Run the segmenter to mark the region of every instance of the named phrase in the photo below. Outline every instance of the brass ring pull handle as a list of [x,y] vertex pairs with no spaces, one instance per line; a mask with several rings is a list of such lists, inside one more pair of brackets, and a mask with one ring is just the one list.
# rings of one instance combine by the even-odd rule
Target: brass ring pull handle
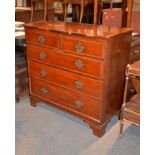
[[40,72],[40,74],[42,77],[46,77],[47,73],[46,71],[42,69]]
[[40,55],[40,59],[44,60],[43,59],[47,56],[45,53],[40,53],[39,57]]
[[75,47],[76,51],[80,53],[84,51],[85,47],[80,43],[76,44]]
[[39,35],[38,39],[39,43],[43,44],[43,42],[44,44],[46,40],[44,36],[43,35]]
[[85,86],[84,85],[81,81],[75,81],[75,84],[76,88],[81,89]]
[[79,100],[76,100],[75,103],[77,108],[80,109],[83,107],[83,103]]
[[75,66],[78,68],[83,68],[84,65],[82,61],[81,60],[77,60],[75,63]]
[[41,88],[41,92],[44,93],[48,93],[48,89],[46,88]]

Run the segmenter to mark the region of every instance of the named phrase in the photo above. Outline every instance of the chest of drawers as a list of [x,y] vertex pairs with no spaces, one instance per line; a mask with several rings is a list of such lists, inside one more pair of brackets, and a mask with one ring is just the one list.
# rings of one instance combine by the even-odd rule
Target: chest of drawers
[[26,24],[25,27],[27,47],[27,55],[29,79],[30,97],[31,105],[35,106],[39,102],[43,102],[62,110],[82,119],[92,127],[93,133],[97,136],[101,136],[104,134],[107,123],[110,121],[111,117],[119,112],[121,107],[125,79],[124,74],[126,65],[129,60],[130,41],[131,31],[130,29],[111,28],[100,26],[86,25],[82,24],[54,22],[35,22],[37,23]]

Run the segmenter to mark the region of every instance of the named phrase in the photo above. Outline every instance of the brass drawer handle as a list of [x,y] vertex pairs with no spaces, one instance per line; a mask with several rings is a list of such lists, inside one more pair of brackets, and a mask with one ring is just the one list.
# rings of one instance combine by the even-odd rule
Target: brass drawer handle
[[46,88],[41,88],[41,92],[44,93],[48,93],[48,89]]
[[42,59],[46,58],[47,55],[44,53],[40,53],[39,57],[40,55],[40,59],[44,60]]
[[85,86],[84,85],[81,81],[75,81],[75,84],[76,88],[81,89]]
[[76,51],[80,53],[84,51],[85,49],[85,47],[80,43],[76,44],[75,47]]
[[80,109],[83,107],[83,103],[79,100],[76,100],[75,103],[77,108]]
[[75,63],[75,66],[78,68],[83,68],[84,66],[83,62],[81,60],[77,60]]
[[42,77],[46,77],[47,73],[46,71],[42,69],[40,72],[40,74]]
[[44,44],[46,40],[44,36],[43,35],[39,35],[38,39],[39,43],[43,44],[43,42]]

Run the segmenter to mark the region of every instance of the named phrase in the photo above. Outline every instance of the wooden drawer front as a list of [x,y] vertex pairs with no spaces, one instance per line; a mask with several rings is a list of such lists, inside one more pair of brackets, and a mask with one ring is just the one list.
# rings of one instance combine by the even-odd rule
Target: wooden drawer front
[[[85,93],[92,96],[99,98],[101,98],[101,92],[102,82],[98,80],[95,80],[91,78],[86,77],[70,72],[53,67],[46,65],[29,61],[28,64],[29,68],[29,72],[30,76],[36,77],[42,79],[42,80],[46,80],[62,86],[65,87],[76,90],[77,91],[81,93]],[[91,91],[94,90],[96,91]]]
[[126,111],[126,109],[123,113],[123,119],[127,120],[138,125],[140,125],[140,115],[139,114],[133,113],[129,111]]
[[97,56],[101,57],[103,54],[103,47],[104,43],[98,41],[98,42],[86,40],[81,40],[83,39],[75,37],[71,37],[64,35],[63,34],[60,38],[60,48],[77,53],[82,54],[93,56]]
[[45,45],[51,47],[58,47],[58,43],[59,37],[58,39],[58,34],[54,33],[48,33],[45,31],[40,31],[42,32],[35,30],[26,30],[26,39],[27,43],[32,43],[36,44]]
[[73,71],[79,72],[85,74],[86,74],[93,77],[97,77],[97,78],[102,76],[102,61],[98,61],[93,59],[90,59],[82,57],[69,54],[65,53],[61,51],[59,51],[55,49],[51,49],[34,46],[28,46],[28,57],[32,59],[37,60],[37,61],[49,64],[61,67],[62,68],[69,69]]
[[53,104],[60,105],[67,109],[71,109],[83,114],[87,115],[91,117],[99,120],[99,106],[100,102],[96,100],[92,99],[88,97],[82,96],[57,86],[38,80],[31,78],[33,79],[30,79],[31,92],[30,93],[34,95],[39,96],[45,99],[49,99]]

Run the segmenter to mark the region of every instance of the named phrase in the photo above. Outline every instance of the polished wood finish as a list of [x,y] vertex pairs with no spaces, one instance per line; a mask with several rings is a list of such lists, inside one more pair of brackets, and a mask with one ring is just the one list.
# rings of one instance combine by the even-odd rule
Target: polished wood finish
[[[120,111],[122,102],[124,83],[124,78],[125,67],[129,59],[129,53],[131,30],[126,28],[111,28],[93,25],[57,22],[37,22],[25,25],[27,48],[28,68],[29,75],[30,95],[31,105],[36,106],[37,102],[43,102],[65,111],[82,119],[92,127],[94,135],[101,136],[105,133],[105,129],[112,116]],[[40,40],[40,36],[45,36]]]
[[[84,117],[88,117],[91,120],[97,119],[95,120],[99,122],[99,105],[98,100],[92,99],[92,98],[81,95],[78,94],[60,87],[60,86],[53,85],[43,81],[34,79],[35,78],[31,78],[30,81],[31,88],[31,92],[30,93],[35,96],[37,96],[44,99],[49,100],[54,104],[58,106],[63,107],[63,109],[68,109],[68,110],[76,112],[76,114],[80,113],[80,115],[84,115]],[[80,103],[77,102],[79,101]],[[59,97],[58,95],[59,93]],[[81,106],[80,104],[81,102]]]
[[[74,38],[69,35],[62,35],[60,39],[60,48],[63,48],[61,49],[66,50],[74,53],[78,53],[82,55],[91,56],[89,57],[94,57],[94,56],[99,58],[103,57],[104,53],[104,46],[106,43],[104,45],[103,41],[101,42],[102,41],[95,42],[97,41],[87,40],[89,39],[82,40],[81,37],[79,37],[75,36]],[[78,50],[78,46],[84,47],[82,48],[84,49]],[[72,43],[72,44],[69,43],[73,42]]]
[[[28,48],[28,53],[27,53],[30,59],[36,60],[39,62],[44,63],[61,68],[68,70],[71,70],[80,74],[84,74],[95,78],[103,78],[103,63],[102,61],[94,60],[79,56],[75,55],[73,55],[66,53],[62,53],[64,52],[57,50],[59,49],[52,49],[40,47],[35,46],[31,45],[29,46],[28,44],[27,50]],[[41,55],[46,55],[46,57],[45,58],[41,58]],[[79,67],[78,65],[79,63]]]
[[[124,92],[123,102],[121,110],[120,130],[120,137],[122,137],[123,127],[124,120],[125,121],[127,121],[133,124],[140,126],[140,60],[139,60],[134,63],[130,65],[128,63],[126,70],[126,80]],[[134,95],[128,102],[127,99],[127,92],[129,81],[129,79],[131,79],[136,89],[136,95]]]
[[[71,88],[73,92],[74,91],[82,94],[91,96],[96,98],[100,98],[103,96],[102,91],[102,86],[101,88],[102,82],[91,78],[80,75],[79,74],[75,75],[74,73],[66,71],[67,70],[62,70],[58,68],[43,64],[38,63],[31,61],[30,60],[28,65],[29,67],[29,75],[33,77],[35,77],[42,80],[45,80],[51,83],[56,84],[70,90]],[[96,91],[94,92],[91,90],[95,89]],[[91,82],[91,86],[90,84]]]

